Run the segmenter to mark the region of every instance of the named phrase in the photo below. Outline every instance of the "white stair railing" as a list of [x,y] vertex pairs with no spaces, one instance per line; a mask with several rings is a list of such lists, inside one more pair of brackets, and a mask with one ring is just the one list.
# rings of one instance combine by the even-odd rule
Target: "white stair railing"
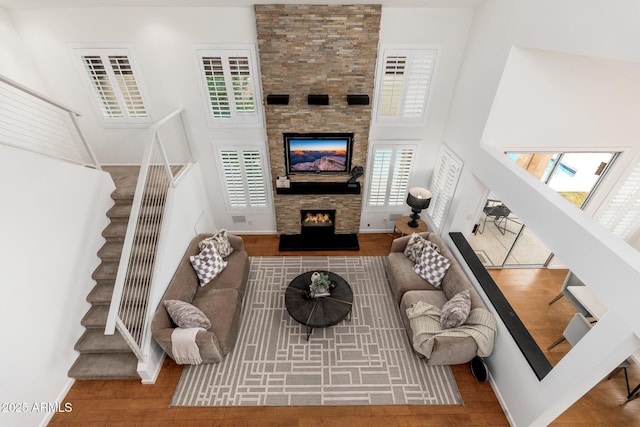
[[101,169],[99,164],[92,150],[86,141],[79,127],[76,118],[81,116],[69,108],[31,89],[4,76],[0,75],[0,144],[6,145],[81,165]]
[[[169,188],[178,186],[182,175],[193,161],[182,108],[178,109],[155,124],[150,129],[151,137],[145,150],[141,165],[116,279],[106,326],[104,334],[111,335],[118,329],[140,361],[145,360],[145,346],[150,330],[150,322],[153,311],[147,302],[154,287],[154,272],[157,244],[160,237],[165,200]],[[181,140],[182,144],[173,144],[167,148],[162,142],[160,136],[161,131],[172,140]]]

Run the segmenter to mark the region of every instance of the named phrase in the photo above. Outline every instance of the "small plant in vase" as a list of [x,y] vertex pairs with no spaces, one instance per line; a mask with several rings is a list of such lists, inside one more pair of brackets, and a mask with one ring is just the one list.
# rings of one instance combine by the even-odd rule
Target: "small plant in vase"
[[320,272],[314,272],[311,277],[310,292],[313,297],[321,297],[330,295],[329,291],[331,288],[331,282],[329,278],[328,274]]

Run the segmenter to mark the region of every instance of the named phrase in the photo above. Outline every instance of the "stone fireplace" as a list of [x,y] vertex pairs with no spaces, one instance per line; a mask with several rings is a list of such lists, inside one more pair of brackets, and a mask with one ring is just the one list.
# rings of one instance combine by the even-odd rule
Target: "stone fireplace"
[[[349,105],[346,97],[350,94],[363,94],[373,98],[374,79],[381,9],[380,5],[271,5],[254,5],[258,41],[263,93],[263,100],[269,95],[289,95],[288,104],[265,104],[265,112],[269,159],[272,177],[277,230],[280,236],[301,234],[300,210],[335,210],[333,227],[336,235],[353,234],[359,232],[362,195],[359,186],[357,191],[332,191],[331,183],[346,183],[351,174],[289,174],[292,188],[309,188],[307,184],[329,184],[320,189],[280,191],[275,184],[276,177],[286,175],[283,133],[334,132],[354,132],[351,166],[366,167],[371,111],[371,105]],[[328,95],[328,105],[309,105],[308,95]]]

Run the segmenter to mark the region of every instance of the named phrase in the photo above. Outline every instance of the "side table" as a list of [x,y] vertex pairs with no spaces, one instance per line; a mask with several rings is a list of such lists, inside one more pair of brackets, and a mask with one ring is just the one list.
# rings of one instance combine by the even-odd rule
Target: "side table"
[[395,234],[397,233],[402,236],[414,233],[424,232],[428,231],[428,227],[424,221],[420,219],[417,220],[418,226],[414,228],[409,226],[408,223],[411,219],[410,216],[405,216],[398,218],[395,222],[393,233]]

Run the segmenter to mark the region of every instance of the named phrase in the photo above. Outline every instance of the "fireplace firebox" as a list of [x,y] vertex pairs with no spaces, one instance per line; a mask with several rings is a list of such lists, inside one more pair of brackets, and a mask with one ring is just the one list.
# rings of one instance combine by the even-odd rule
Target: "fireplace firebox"
[[280,235],[280,240],[279,251],[311,251],[334,250],[359,250],[359,244],[356,234],[336,234],[336,210],[327,210],[316,209],[312,210],[300,210],[300,234],[290,235],[284,234]]
[[335,231],[335,218],[336,210],[300,210],[301,218],[301,235],[309,237],[320,235],[332,235]]

